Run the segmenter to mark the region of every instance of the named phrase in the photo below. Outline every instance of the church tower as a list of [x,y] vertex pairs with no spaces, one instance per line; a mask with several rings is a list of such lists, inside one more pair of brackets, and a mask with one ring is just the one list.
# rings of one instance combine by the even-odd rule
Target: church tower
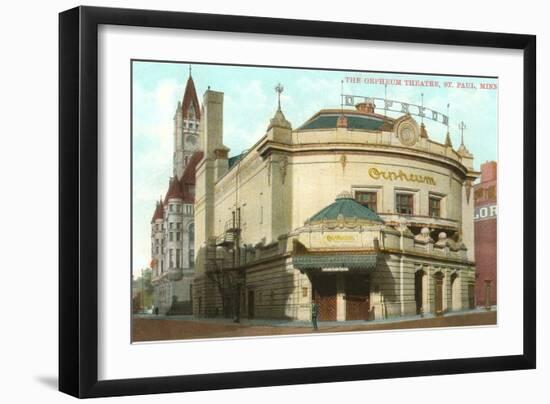
[[178,103],[174,119],[174,144],[173,167],[173,175],[180,179],[194,152],[200,149],[199,144],[199,136],[200,108],[191,72],[191,67],[189,67],[189,76],[186,85],[182,101]]

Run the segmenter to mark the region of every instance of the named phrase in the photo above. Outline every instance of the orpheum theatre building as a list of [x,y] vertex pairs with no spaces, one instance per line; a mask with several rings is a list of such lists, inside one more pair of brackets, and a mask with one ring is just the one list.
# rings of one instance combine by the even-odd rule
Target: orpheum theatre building
[[195,226],[196,270],[193,288],[193,308],[195,316],[238,315],[244,317],[310,320],[312,301],[318,302],[321,320],[364,320],[429,313],[439,314],[473,308],[475,276],[473,218],[474,209],[473,182],[478,174],[473,167],[473,157],[462,143],[458,149],[453,148],[449,134],[443,144],[431,139],[424,126],[407,113],[395,118],[376,113],[375,104],[367,99],[350,108],[320,110],[295,130],[286,119],[280,106],[255,145],[243,154],[228,159],[228,150],[223,144],[223,93],[208,90],[204,95],[200,134],[204,157],[196,167]]

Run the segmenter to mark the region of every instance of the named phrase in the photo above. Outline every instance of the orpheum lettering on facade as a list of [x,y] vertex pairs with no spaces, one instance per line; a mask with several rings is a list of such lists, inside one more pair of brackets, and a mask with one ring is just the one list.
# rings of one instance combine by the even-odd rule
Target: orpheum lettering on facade
[[380,178],[392,181],[397,180],[403,181],[425,183],[431,185],[436,185],[435,179],[431,176],[416,174],[408,174],[400,170],[396,172],[394,171],[385,171],[379,168],[373,167],[368,170],[369,176],[376,180]]

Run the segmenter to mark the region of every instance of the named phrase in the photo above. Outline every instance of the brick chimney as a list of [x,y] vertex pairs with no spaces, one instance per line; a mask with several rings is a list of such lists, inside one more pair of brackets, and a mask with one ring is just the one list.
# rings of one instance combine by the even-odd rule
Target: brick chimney
[[493,161],[489,161],[482,164],[481,165],[481,182],[483,182],[492,181],[497,179],[497,162]]

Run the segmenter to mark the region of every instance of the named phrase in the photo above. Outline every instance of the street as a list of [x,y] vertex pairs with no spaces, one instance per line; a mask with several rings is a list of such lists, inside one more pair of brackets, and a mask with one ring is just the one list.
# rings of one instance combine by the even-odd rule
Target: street
[[271,325],[267,320],[264,324],[256,322],[247,325],[246,320],[239,324],[233,323],[226,319],[172,319],[168,317],[134,317],[132,323],[132,342],[214,338],[224,338],[258,336],[341,332],[402,329],[463,326],[496,325],[496,311],[475,311],[470,313],[448,315],[439,317],[417,318],[399,321],[363,322],[347,322],[339,324],[332,322],[327,323],[319,322],[319,331],[313,331],[311,326],[304,322],[300,322],[295,325],[275,321]]

